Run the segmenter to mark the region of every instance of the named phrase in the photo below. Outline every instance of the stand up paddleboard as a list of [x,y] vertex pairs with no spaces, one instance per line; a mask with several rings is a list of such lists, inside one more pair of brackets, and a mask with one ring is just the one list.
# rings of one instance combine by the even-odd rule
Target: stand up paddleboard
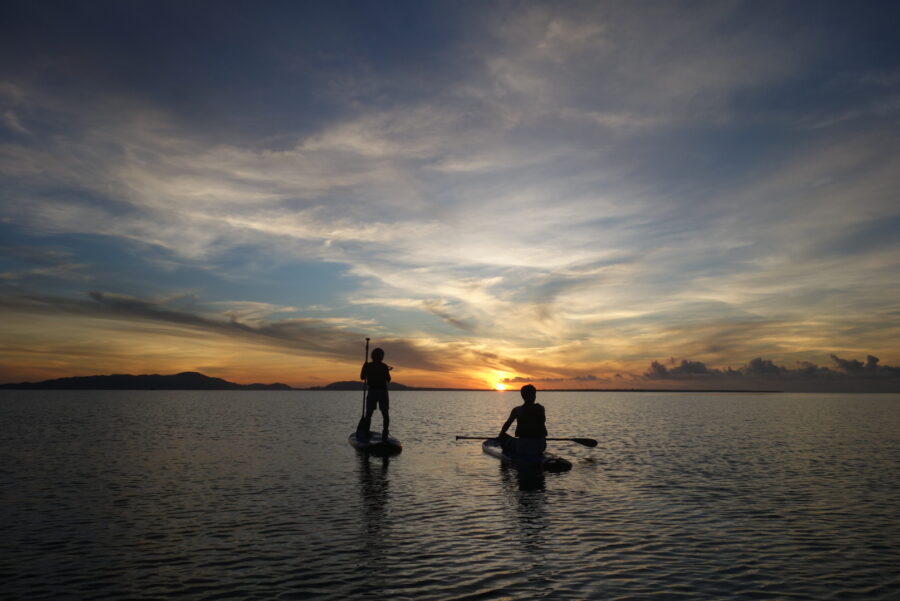
[[499,439],[493,438],[484,441],[482,445],[483,451],[487,454],[495,457],[505,462],[521,467],[535,468],[553,472],[569,471],[572,467],[572,462],[553,454],[545,452],[541,455],[534,456],[526,455],[516,455],[505,453],[502,448]]
[[356,432],[353,432],[348,439],[349,444],[358,450],[368,453],[378,455],[391,455],[400,453],[402,450],[402,446],[399,440],[389,435],[386,440],[382,440],[381,433],[372,432],[366,437],[358,437]]

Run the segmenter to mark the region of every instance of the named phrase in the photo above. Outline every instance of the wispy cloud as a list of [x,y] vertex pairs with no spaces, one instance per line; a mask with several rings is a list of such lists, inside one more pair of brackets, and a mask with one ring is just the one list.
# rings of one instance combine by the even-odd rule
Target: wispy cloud
[[[6,30],[0,100],[3,227],[29,248],[63,249],[67,256],[46,264],[30,263],[7,247],[0,277],[19,299],[58,297],[93,309],[84,314],[51,302],[59,314],[122,316],[326,356],[355,357],[359,336],[377,331],[418,369],[441,369],[443,352],[476,369],[547,380],[635,373],[660,353],[727,365],[764,355],[776,361],[817,360],[831,352],[870,352],[899,361],[896,270],[900,267],[897,227],[899,78],[890,58],[868,55],[857,41],[875,39],[896,46],[882,22],[830,2],[811,15],[804,8],[731,3],[574,3],[525,3],[515,10],[502,3],[459,6],[438,22],[426,6],[408,36],[373,41],[339,14],[297,6],[294,20],[267,8],[245,14],[255,28],[223,20],[211,33],[194,10],[172,13],[193,36],[176,36],[154,54],[138,43],[110,47],[103,36],[79,36],[49,27],[40,13],[23,13],[32,34]],[[202,272],[203,283],[192,284],[195,304],[140,300],[180,293]],[[257,44],[250,31],[265,32],[266,44]],[[153,272],[144,282],[133,276],[144,268]],[[110,290],[85,302],[81,293]],[[156,69],[124,68],[151,61]],[[150,31],[135,24],[135,40]],[[76,41],[80,52],[61,52]]]

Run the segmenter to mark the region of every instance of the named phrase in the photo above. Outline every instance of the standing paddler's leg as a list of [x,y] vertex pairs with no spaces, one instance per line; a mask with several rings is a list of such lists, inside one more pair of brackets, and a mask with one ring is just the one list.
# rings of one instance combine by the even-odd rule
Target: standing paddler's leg
[[378,405],[382,415],[383,424],[382,431],[382,440],[386,440],[389,434],[389,426],[390,422],[389,409],[389,396],[387,390],[378,390],[377,393]]
[[383,431],[382,435],[383,439],[387,439],[389,432],[390,417],[389,416],[389,399],[387,391],[385,391],[385,397],[382,402],[381,409],[383,417]]

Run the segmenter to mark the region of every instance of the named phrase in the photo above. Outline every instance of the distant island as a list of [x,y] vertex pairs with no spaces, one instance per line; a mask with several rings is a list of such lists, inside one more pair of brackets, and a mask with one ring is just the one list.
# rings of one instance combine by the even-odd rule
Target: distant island
[[[307,388],[297,388],[281,383],[265,384],[257,383],[244,385],[196,372],[183,372],[172,375],[140,375],[122,374],[68,377],[35,382],[0,384],[0,389],[37,390],[214,390],[274,390],[278,391],[299,390],[362,390],[363,381],[346,381],[334,382],[326,385]],[[455,390],[444,388],[415,388],[392,382],[388,385],[391,390]]]
[[[340,381],[321,386],[298,388],[281,383],[265,384],[260,383],[248,384],[239,384],[219,378],[207,376],[198,372],[182,372],[174,375],[138,375],[122,374],[68,377],[35,382],[0,384],[0,389],[33,390],[253,390],[262,391],[267,390],[280,391],[301,390],[324,391],[363,391],[363,381]],[[747,392],[764,393],[779,392],[771,390],[684,389],[593,389],[542,389],[542,392],[692,392],[696,393],[727,392]],[[491,390],[487,389],[448,388],[434,387],[412,387],[391,381],[388,389],[398,391],[458,391]]]
[[136,375],[124,374],[89,376],[59,378],[34,383],[28,382],[0,385],[0,389],[36,389],[83,390],[259,390],[294,390],[291,386],[279,383],[242,385],[219,378],[212,377],[196,372],[183,372],[172,375]]
[[[313,386],[305,390],[322,390],[363,391],[363,381],[338,381],[322,386]],[[388,385],[389,390],[406,391],[451,391],[472,390],[474,389],[454,388],[426,387],[413,387],[394,382],[390,382]]]

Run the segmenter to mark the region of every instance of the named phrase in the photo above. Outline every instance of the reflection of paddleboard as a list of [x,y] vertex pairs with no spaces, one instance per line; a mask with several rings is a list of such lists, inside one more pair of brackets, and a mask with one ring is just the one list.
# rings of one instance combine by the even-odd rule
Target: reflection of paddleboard
[[389,435],[386,440],[382,440],[381,434],[374,432],[369,432],[369,437],[358,437],[356,431],[349,436],[348,441],[355,449],[369,453],[379,455],[386,455],[397,454],[402,451],[402,446],[399,440]]
[[502,448],[499,439],[493,438],[484,441],[482,445],[484,452],[514,465],[522,467],[531,467],[555,472],[566,471],[572,468],[572,463],[564,458],[545,452],[541,455],[536,456],[522,455],[513,455],[505,453]]

